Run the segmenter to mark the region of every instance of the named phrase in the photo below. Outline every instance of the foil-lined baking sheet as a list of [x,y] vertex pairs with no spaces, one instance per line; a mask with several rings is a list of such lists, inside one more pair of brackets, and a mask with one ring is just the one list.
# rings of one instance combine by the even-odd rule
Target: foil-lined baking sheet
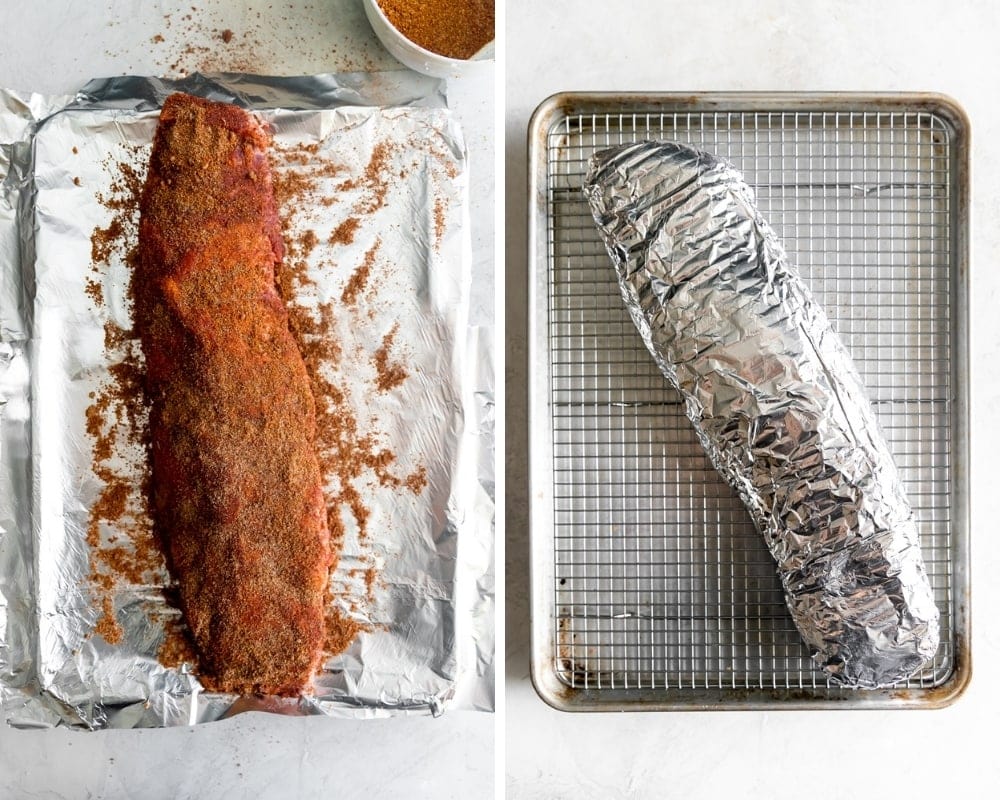
[[[194,76],[178,81],[128,77],[93,81],[72,99],[0,93],[3,194],[0,210],[2,353],[0,429],[0,693],[8,723],[19,726],[148,727],[207,722],[245,709],[365,717],[408,711],[437,713],[449,706],[491,708],[493,647],[491,561],[493,492],[491,471],[493,389],[489,373],[490,331],[470,326],[467,158],[461,133],[447,109],[441,83],[412,73],[279,78],[240,75]],[[359,429],[393,453],[398,474],[426,474],[426,486],[406,493],[363,474],[356,486],[370,512],[364,526],[342,512],[346,538],[331,590],[339,613],[365,626],[347,650],[324,663],[313,696],[283,702],[204,693],[188,667],[166,668],[156,658],[174,612],[165,598],[166,573],[139,585],[120,581],[113,591],[113,610],[124,637],[114,646],[93,631],[101,613],[89,577],[88,519],[102,485],[93,468],[93,445],[85,417],[118,355],[105,344],[105,322],[129,328],[128,269],[121,251],[93,270],[91,234],[113,222],[106,200],[120,188],[122,160],[144,168],[162,100],[175,90],[255,108],[274,130],[276,174],[307,170],[313,187],[286,214],[286,240],[309,241],[296,254],[302,279],[292,301],[307,308],[341,300],[353,279],[352,305],[333,315],[330,331],[343,355],[327,367],[345,390]],[[389,361],[408,375],[379,388],[377,361],[390,343]]]

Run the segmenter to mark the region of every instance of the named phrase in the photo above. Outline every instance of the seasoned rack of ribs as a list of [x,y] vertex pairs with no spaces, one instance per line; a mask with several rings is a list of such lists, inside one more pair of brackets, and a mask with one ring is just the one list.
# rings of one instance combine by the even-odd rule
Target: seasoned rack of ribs
[[276,287],[275,270],[284,254],[268,159],[269,135],[253,115],[233,106],[175,93],[163,105],[140,205],[139,252],[133,279],[135,323],[146,362],[145,388],[150,408],[153,525],[178,588],[180,605],[198,653],[200,679],[207,690],[292,696],[308,690],[322,655],[328,574],[334,560],[326,520],[321,475],[314,446],[315,408],[305,364],[289,329],[286,309]]

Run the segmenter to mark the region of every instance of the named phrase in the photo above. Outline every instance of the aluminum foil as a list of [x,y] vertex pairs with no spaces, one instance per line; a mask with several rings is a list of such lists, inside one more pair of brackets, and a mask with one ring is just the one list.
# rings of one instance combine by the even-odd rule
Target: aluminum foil
[[[14,726],[151,727],[203,723],[245,710],[369,717],[407,712],[438,713],[448,707],[493,708],[492,531],[493,526],[491,332],[469,324],[470,249],[466,151],[460,131],[446,107],[442,83],[410,72],[281,78],[240,75],[194,75],[180,81],[128,77],[93,81],[71,99],[0,92],[0,324],[0,696],[7,721]],[[345,355],[337,368],[363,432],[375,429],[380,442],[395,452],[400,473],[423,466],[428,484],[420,494],[393,493],[372,479],[357,485],[371,511],[366,535],[350,520],[333,588],[339,611],[369,627],[317,675],[315,695],[290,701],[204,693],[188,666],[167,669],[156,659],[170,614],[163,589],[170,579],[115,587],[114,610],[125,637],[115,646],[93,632],[99,612],[88,579],[87,523],[100,486],[84,421],[92,393],[105,382],[115,356],[103,345],[106,320],[130,328],[127,266],[119,256],[98,272],[103,306],[88,297],[92,231],[108,225],[109,210],[99,199],[114,192],[115,160],[124,153],[148,155],[161,102],[175,90],[254,108],[273,128],[276,148],[314,147],[309,160],[335,166],[317,179],[320,188],[294,212],[290,238],[312,229],[319,237],[303,255],[307,279],[294,300],[306,307],[338,298],[374,247],[370,281],[355,308],[334,318],[334,333]],[[411,376],[390,391],[373,391],[374,353],[394,327],[393,351]],[[352,215],[352,200],[368,207],[349,236],[335,242],[332,232]],[[379,198],[363,197],[376,149],[381,147]]]
[[776,561],[790,612],[813,657],[835,682],[852,687],[874,688],[891,685],[916,672],[938,649],[938,614],[921,557],[915,521],[895,465],[851,357],[787,257],[775,233],[757,211],[753,192],[730,162],[676,143],[638,142],[599,152],[592,158],[584,190],[619,279],[624,300],[643,339],[664,375],[683,397],[687,414],[714,466],[741,497]]

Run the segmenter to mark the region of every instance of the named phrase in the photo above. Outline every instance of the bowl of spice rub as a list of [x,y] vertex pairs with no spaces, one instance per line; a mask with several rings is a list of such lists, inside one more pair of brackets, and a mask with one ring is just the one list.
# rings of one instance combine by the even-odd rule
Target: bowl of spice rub
[[415,71],[438,77],[456,77],[467,71],[472,62],[493,59],[495,31],[495,0],[364,0],[365,12],[376,35],[389,52],[398,60]]

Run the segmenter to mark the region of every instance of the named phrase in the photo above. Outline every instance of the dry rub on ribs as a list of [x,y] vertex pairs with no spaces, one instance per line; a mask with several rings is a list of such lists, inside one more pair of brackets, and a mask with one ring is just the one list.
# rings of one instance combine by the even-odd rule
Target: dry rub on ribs
[[146,387],[151,406],[153,516],[198,652],[203,685],[215,691],[293,695],[307,689],[321,658],[324,634],[324,601],[332,555],[314,441],[315,409],[305,365],[289,330],[285,307],[275,287],[275,268],[284,254],[267,156],[269,138],[255,117],[234,106],[175,93],[163,106],[141,203],[138,262],[133,281],[136,325],[146,360]]

